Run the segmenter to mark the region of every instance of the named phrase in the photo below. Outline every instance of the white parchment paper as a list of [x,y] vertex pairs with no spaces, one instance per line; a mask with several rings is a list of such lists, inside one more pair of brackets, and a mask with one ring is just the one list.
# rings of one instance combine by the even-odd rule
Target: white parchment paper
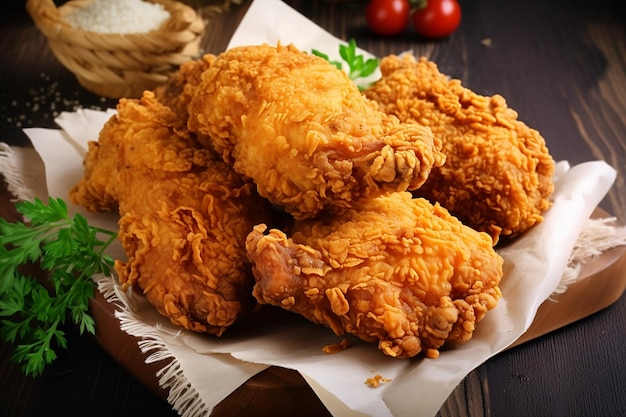
[[[215,338],[180,330],[158,315],[144,299],[120,291],[113,279],[108,288],[120,303],[119,316],[124,330],[153,342],[145,350],[158,350],[162,356],[173,358],[175,371],[169,377],[168,387],[176,389],[169,399],[182,416],[208,415],[214,406],[251,376],[272,365],[294,369],[300,372],[334,416],[434,416],[451,392],[469,372],[514,342],[530,326],[538,308],[557,288],[575,242],[590,215],[611,187],[616,177],[616,171],[603,161],[593,161],[571,167],[563,160],[558,165],[554,204],[546,214],[545,221],[499,253],[504,257],[505,275],[501,285],[503,297],[498,305],[479,325],[473,339],[459,348],[443,351],[438,359],[399,360],[386,357],[373,345],[361,343],[333,355],[322,353],[321,347],[339,340],[329,329],[296,319],[276,326],[259,327],[249,333]],[[81,110],[73,113],[64,113],[56,120],[62,129],[25,129],[44,163],[48,190],[51,196],[68,199],[68,190],[81,179],[87,140],[96,140],[98,131],[114,111]],[[278,0],[255,0],[229,45],[293,43],[302,50],[319,49],[332,55],[337,50],[339,41]],[[71,210],[82,213],[94,224],[110,228],[117,228],[115,215],[94,215],[72,205]],[[392,380],[376,388],[369,387],[364,381],[377,374]],[[125,257],[118,246],[113,256]]]

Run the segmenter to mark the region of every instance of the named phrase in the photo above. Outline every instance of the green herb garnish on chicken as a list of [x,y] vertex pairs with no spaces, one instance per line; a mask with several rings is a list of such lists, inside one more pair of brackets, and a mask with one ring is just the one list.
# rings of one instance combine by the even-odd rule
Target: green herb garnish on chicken
[[[95,283],[91,278],[94,274],[111,272],[114,260],[103,252],[116,239],[117,233],[90,226],[85,217],[79,214],[69,217],[66,203],[61,199],[50,198],[47,205],[37,198],[32,202],[18,202],[15,209],[28,221],[20,222],[10,222],[0,218],[0,318],[0,337],[15,345],[12,359],[21,365],[25,375],[39,376],[46,366],[57,358],[55,349],[67,347],[67,340],[62,327],[68,319],[78,326],[80,333],[95,333],[95,322],[88,312],[89,300],[94,295]],[[45,275],[45,280],[39,280],[23,272],[29,264],[41,269]]]
[[[359,79],[367,78],[375,72],[379,65],[379,60],[375,58],[366,59],[362,54],[357,54],[356,40],[352,39],[346,44],[339,44],[339,54],[342,59],[348,66],[348,71],[347,71],[349,78],[357,84],[361,90],[365,89],[368,86],[360,85],[358,82]],[[343,69],[343,64],[341,61],[331,60],[328,55],[314,48],[311,53],[324,59],[339,69]]]

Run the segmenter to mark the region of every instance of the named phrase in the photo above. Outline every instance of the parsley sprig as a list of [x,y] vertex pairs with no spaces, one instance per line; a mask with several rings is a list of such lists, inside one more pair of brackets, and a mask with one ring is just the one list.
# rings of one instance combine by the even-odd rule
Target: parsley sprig
[[346,44],[339,44],[339,54],[343,61],[332,60],[330,59],[328,55],[316,49],[312,49],[311,53],[326,60],[337,68],[342,70],[344,61],[348,66],[348,75],[351,80],[356,82],[360,89],[362,90],[367,87],[359,84],[358,79],[365,78],[373,74],[379,66],[379,60],[375,58],[370,58],[366,60],[362,54],[357,54],[356,40],[352,39]]
[[[91,278],[96,273],[110,273],[114,260],[103,252],[116,238],[117,233],[90,226],[85,217],[79,214],[69,217],[66,203],[61,199],[50,198],[47,205],[38,199],[16,203],[16,208],[29,222],[10,222],[0,218],[0,318],[0,337],[15,345],[12,359],[21,364],[25,374],[36,376],[41,374],[46,366],[56,359],[55,347],[67,348],[67,341],[62,326],[68,318],[79,327],[80,333],[95,333],[95,322],[88,312],[89,299],[94,296],[95,284]],[[22,273],[28,265],[35,265],[48,274],[46,285],[35,278]]]

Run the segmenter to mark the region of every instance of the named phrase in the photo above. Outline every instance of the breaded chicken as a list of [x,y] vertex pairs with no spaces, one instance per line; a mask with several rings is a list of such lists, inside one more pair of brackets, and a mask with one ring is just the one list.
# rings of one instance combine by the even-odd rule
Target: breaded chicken
[[120,215],[118,236],[128,257],[127,261],[117,260],[114,267],[123,286],[137,285],[153,305],[173,323],[191,330],[219,335],[240,316],[255,303],[251,293],[253,281],[245,250],[245,238],[255,224],[269,219],[269,205],[256,194],[253,184],[246,182],[218,157],[198,144],[192,136],[178,129],[177,114],[157,101],[153,93],[146,91],[140,100],[120,99],[116,114],[104,125],[97,142],[92,143],[85,161],[85,176],[71,191],[71,200],[92,210],[106,210],[118,205]]
[[424,197],[433,202],[439,202],[468,225],[491,235],[495,245],[501,236],[513,237],[522,233],[543,219],[543,213],[550,205],[549,198],[553,191],[554,162],[540,133],[519,120],[516,112],[507,106],[504,98],[498,94],[491,97],[481,96],[464,87],[459,80],[451,79],[439,72],[436,64],[424,58],[418,60],[409,54],[401,58],[391,55],[381,61],[382,78],[365,91],[365,95],[379,104],[384,111],[399,118],[402,122],[417,122],[429,127],[443,142],[443,150],[447,159],[443,166],[434,168],[425,184],[415,191],[415,195]]
[[325,211],[338,213],[352,206],[356,200],[373,196],[389,191],[413,190],[422,185],[432,168],[443,164],[444,158],[439,149],[441,144],[427,127],[412,123],[401,123],[394,117],[381,112],[374,103],[366,99],[345,73],[321,58],[298,50],[293,46],[267,45],[238,47],[230,49],[217,57],[203,76],[189,107],[189,130],[210,136],[215,148],[236,171],[255,182],[260,194],[298,218],[311,218]]
[[202,73],[209,68],[215,59],[215,55],[207,54],[197,59],[191,60],[181,64],[179,68],[169,79],[166,83],[155,88],[154,93],[158,101],[167,106],[178,115],[184,126],[186,126],[188,118],[188,107],[195,89],[200,84]]
[[503,259],[494,251],[489,234],[476,231],[464,225],[441,206],[420,198],[413,198],[409,192],[399,192],[360,201],[342,215],[297,221],[290,237],[278,229],[267,230],[266,225],[258,225],[248,237],[246,246],[256,280],[254,295],[260,303],[273,305],[302,315],[312,322],[329,326],[338,336],[349,332],[368,342],[377,342],[379,348],[387,355],[400,358],[413,357],[423,351],[429,357],[437,357],[440,348],[446,343],[453,344],[468,341],[485,314],[496,306],[501,296],[499,285],[502,275]]
[[[201,81],[201,76],[204,71],[209,68],[215,59],[215,55],[207,54],[198,59],[187,61],[180,65],[179,69],[169,78],[168,82],[155,88],[153,91],[158,101],[172,110],[176,115],[182,129],[187,130],[187,124],[189,116],[188,107],[195,90]],[[204,135],[195,134],[196,139],[200,144],[208,149],[212,149],[212,144],[209,138]]]

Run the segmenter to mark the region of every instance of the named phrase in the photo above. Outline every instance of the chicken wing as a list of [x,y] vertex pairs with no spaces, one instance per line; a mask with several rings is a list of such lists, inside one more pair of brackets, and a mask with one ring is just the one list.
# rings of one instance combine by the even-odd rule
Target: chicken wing
[[420,198],[413,198],[409,192],[399,192],[360,201],[342,215],[296,221],[290,238],[281,230],[259,225],[249,234],[246,246],[256,280],[253,292],[259,303],[273,305],[302,315],[312,322],[329,326],[338,336],[349,332],[368,342],[378,342],[378,347],[387,355],[400,358],[413,357],[424,351],[427,357],[436,357],[444,343],[462,343],[471,338],[476,326],[497,303],[501,296],[499,287],[503,261],[493,248],[489,234],[476,231],[464,225],[441,206]]
[[211,136],[215,148],[236,171],[254,181],[260,194],[298,218],[314,217],[324,211],[340,212],[349,207],[359,198],[373,196],[386,191],[401,191],[418,188],[427,178],[432,168],[443,164],[444,158],[439,149],[441,144],[427,127],[412,123],[400,123],[397,119],[378,110],[377,105],[366,99],[346,74],[321,58],[298,50],[293,46],[265,45],[233,48],[218,56],[204,73],[189,106],[189,130]]
[[92,143],[85,161],[85,175],[71,191],[71,200],[92,210],[104,210],[119,206],[119,238],[128,257],[127,261],[117,260],[115,266],[120,282],[125,286],[137,284],[151,303],[173,323],[191,330],[219,335],[255,302],[251,294],[253,279],[245,250],[245,239],[255,223],[269,220],[269,205],[257,195],[252,184],[243,180],[215,154],[204,148],[184,130],[180,130],[178,115],[168,107],[159,103],[152,92],[145,92],[140,100],[120,99],[116,113],[101,130],[98,141]]
[[417,122],[429,127],[443,142],[443,152],[446,156],[445,165],[434,168],[425,184],[415,191],[415,195],[439,202],[468,225],[491,235],[495,245],[501,236],[513,237],[524,232],[543,219],[543,213],[550,205],[549,198],[554,189],[552,181],[554,162],[541,135],[519,120],[516,112],[507,106],[503,97],[499,95],[489,97],[481,96],[462,86],[460,80],[450,79],[439,71],[436,64],[424,58],[418,60],[409,54],[401,58],[391,55],[381,61],[382,78],[365,91],[365,95],[378,103],[385,112],[397,116],[402,122]]

